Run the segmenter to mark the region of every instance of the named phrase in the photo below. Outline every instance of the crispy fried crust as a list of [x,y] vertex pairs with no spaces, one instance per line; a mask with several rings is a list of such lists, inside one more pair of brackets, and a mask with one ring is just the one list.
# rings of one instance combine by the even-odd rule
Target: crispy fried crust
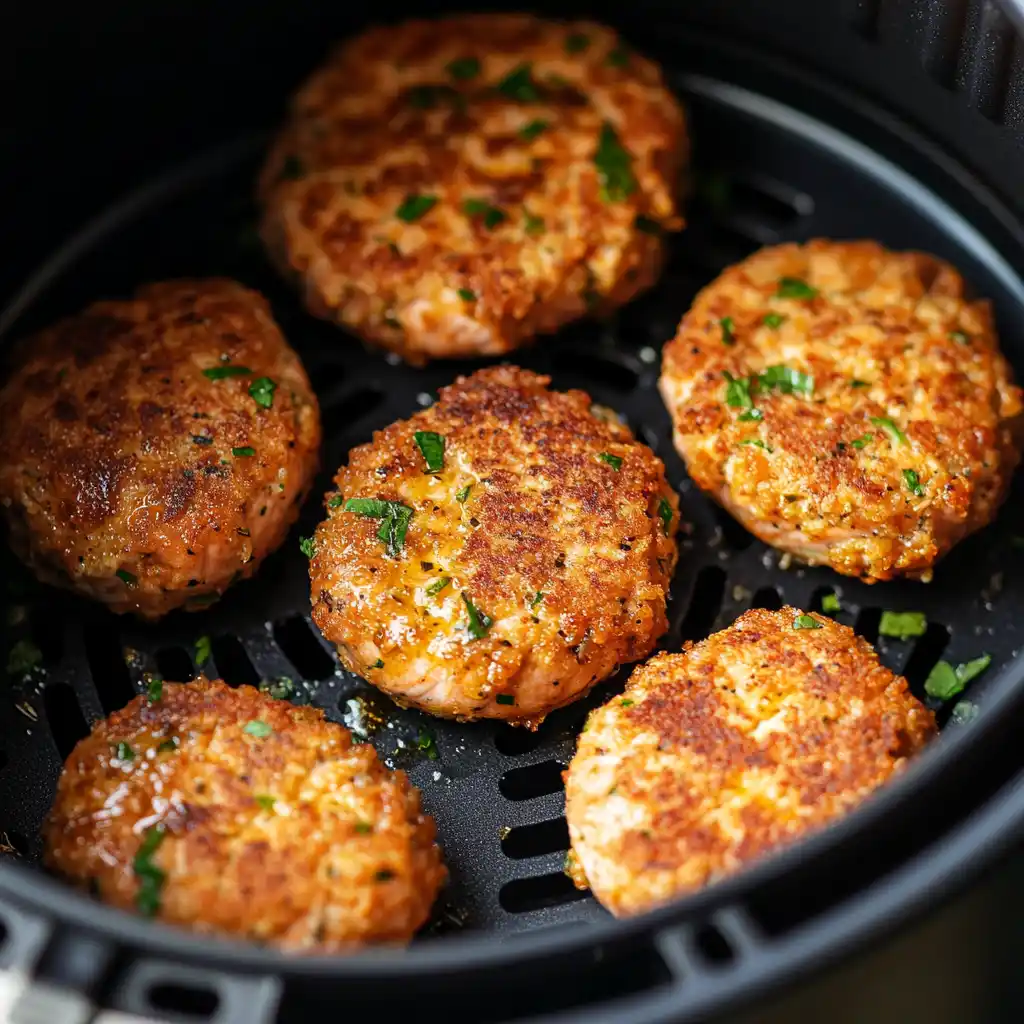
[[[308,308],[419,364],[429,358],[502,354],[591,310],[610,311],[649,287],[660,273],[664,247],[659,231],[681,228],[677,199],[679,174],[687,153],[683,113],[653,63],[626,49],[612,30],[589,22],[556,23],[518,14],[479,14],[375,28],[343,44],[295,96],[289,121],[271,151],[260,181],[264,239],[276,263],[300,284]],[[594,158],[604,122],[611,124],[631,158],[636,190],[613,201],[603,201]],[[408,224],[395,213],[410,194],[437,197],[436,206]],[[524,64],[531,73],[518,99],[494,88]],[[505,219],[488,227],[484,213],[466,215],[462,204],[474,198],[498,208]]]
[[[16,551],[43,579],[99,599],[114,610],[155,618],[176,607],[205,607],[235,579],[250,576],[264,557],[281,543],[316,472],[320,434],[317,402],[297,356],[285,342],[263,297],[228,280],[167,282],[144,287],[132,300],[100,302],[23,342],[12,373],[0,395],[0,496]],[[248,392],[263,377],[275,382],[271,408],[263,408]],[[251,373],[212,381],[203,370],[244,365]],[[232,453],[250,447],[256,454]]]
[[787,606],[777,611],[749,610],[729,628],[676,654],[659,654],[633,673],[624,693],[591,714],[566,777],[566,811],[571,838],[574,879],[617,916],[637,913],[698,888],[846,814],[904,766],[935,734],[934,716],[909,693],[906,681],[883,667],[871,647],[845,626],[814,614],[819,629],[794,629],[799,610]]
[[[647,655],[666,628],[666,593],[676,560],[677,498],[667,485],[661,461],[612,416],[598,418],[586,393],[547,391],[549,379],[510,366],[481,371],[442,390],[438,404],[375,435],[372,443],[356,448],[336,478],[338,495],[328,495],[328,519],[318,527],[310,569],[315,623],[337,647],[344,664],[405,704],[461,719],[488,717],[534,726],[550,711],[576,699],[621,664]],[[378,536],[380,522],[346,510],[343,503],[352,497],[399,501],[414,510],[402,551],[394,558]],[[414,437],[416,431],[439,433],[445,440],[444,470],[429,475]],[[466,600],[494,623],[481,639],[471,635]],[[622,460],[618,470],[601,456]]]
[[[691,477],[764,541],[811,561],[872,581],[903,575],[929,579],[934,563],[960,539],[988,523],[1004,497],[1019,456],[1022,396],[998,347],[988,302],[966,300],[962,278],[952,266],[925,254],[889,252],[874,242],[818,242],[765,249],[730,269],[700,293],[665,352],[660,388],[674,420],[676,448],[685,457]],[[743,421],[744,410],[727,405],[725,373],[744,379],[779,364],[813,375],[813,396],[752,391],[761,422]],[[813,298],[779,298],[776,293],[786,277],[796,278],[819,290]],[[723,344],[722,319],[730,320],[735,344]],[[906,440],[875,421],[889,419]],[[785,318],[777,328],[763,321],[774,314]]]
[[[321,710],[277,701],[246,685],[233,690],[222,682],[201,680],[190,684],[165,684],[159,701],[140,697],[96,726],[68,757],[44,836],[48,865],[73,882],[92,887],[104,901],[134,911],[141,887],[132,863],[150,829],[161,825],[166,833],[151,860],[167,876],[159,892],[158,919],[200,931],[266,942],[297,951],[333,952],[371,943],[407,941],[426,918],[445,876],[432,819],[422,814],[418,794],[402,772],[385,770],[370,744],[353,744],[349,731],[325,719]],[[253,731],[252,722],[263,723],[271,732]]]

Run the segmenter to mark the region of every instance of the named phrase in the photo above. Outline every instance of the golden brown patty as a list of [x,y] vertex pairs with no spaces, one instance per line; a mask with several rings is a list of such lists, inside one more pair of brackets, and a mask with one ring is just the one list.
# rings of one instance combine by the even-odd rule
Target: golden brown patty
[[627,48],[612,30],[589,22],[558,23],[518,14],[479,14],[375,28],[343,44],[293,99],[290,120],[272,149],[259,185],[264,211],[262,233],[274,260],[300,286],[309,309],[418,364],[429,358],[501,354],[591,311],[608,311],[632,299],[657,279],[664,251],[660,231],[682,227],[677,204],[678,179],[687,151],[683,114],[655,65]]
[[141,288],[133,300],[100,302],[23,342],[12,373],[0,394],[0,496],[15,549],[43,580],[95,597],[115,610],[154,618],[178,607],[205,607],[235,579],[248,577],[285,536],[316,471],[320,433],[317,403],[299,359],[284,340],[263,297],[227,280],[169,282]]
[[384,769],[370,744],[353,744],[349,731],[325,719],[321,710],[277,701],[246,685],[233,690],[222,682],[201,680],[190,684],[164,684],[157,700],[141,696],[96,726],[68,757],[44,836],[47,864],[70,880],[92,887],[105,902],[200,931],[271,943],[293,950],[331,952],[370,943],[407,941],[426,918],[445,876],[431,818],[421,814],[419,796],[402,772]]
[[329,517],[317,528],[311,573],[314,622],[337,647],[344,664],[402,702],[442,716],[501,718],[535,727],[549,711],[575,700],[621,664],[645,656],[666,628],[666,593],[676,559],[677,498],[667,485],[661,461],[610,414],[598,415],[586,393],[547,391],[549,379],[510,366],[481,371],[442,390],[438,404],[375,435],[372,443],[356,448],[336,477],[338,492],[327,499]]
[[989,522],[1005,495],[1018,455],[1022,396],[998,347],[988,302],[966,300],[962,278],[950,265],[922,253],[892,253],[873,242],[818,242],[765,249],[728,270],[700,293],[664,354],[661,390],[674,421],[676,445],[692,477],[763,541],[806,559],[873,582],[901,575],[929,579],[935,561],[965,536]]
[[870,646],[842,624],[786,606],[778,611],[756,610],[745,613],[731,627],[675,654],[659,654],[633,673],[624,693],[591,714],[566,777],[566,810],[572,845],[571,874],[617,916],[638,913],[695,889],[847,813],[896,772],[935,734],[934,716],[911,695],[905,681],[882,666]]

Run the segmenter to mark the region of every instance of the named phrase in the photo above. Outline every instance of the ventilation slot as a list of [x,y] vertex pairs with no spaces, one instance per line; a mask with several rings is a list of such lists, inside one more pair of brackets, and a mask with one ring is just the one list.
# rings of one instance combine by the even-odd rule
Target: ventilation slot
[[919,698],[924,696],[924,683],[932,669],[940,659],[950,640],[950,633],[947,627],[938,623],[929,623],[925,634],[917,640],[911,653],[907,659],[902,671],[912,690]]
[[727,221],[730,227],[743,236],[767,244],[777,241],[783,232],[792,232],[797,221],[813,212],[813,200],[806,194],[794,192],[774,182],[734,179],[730,191]]
[[556,793],[563,788],[562,773],[565,767],[561,762],[550,760],[537,764],[509,770],[500,777],[499,790],[505,798],[515,801],[527,800]]
[[881,610],[877,608],[863,608],[858,615],[853,628],[855,632],[869,643],[875,645],[878,641]]
[[165,679],[172,682],[180,682],[194,679],[196,674],[192,659],[186,651],[181,648],[176,647],[162,649],[156,652],[155,657],[158,673]]
[[495,746],[502,755],[513,757],[518,756],[529,752],[541,745],[545,737],[538,732],[510,726],[502,726],[495,732],[494,739]]
[[336,433],[345,432],[380,406],[384,400],[384,395],[373,389],[362,389],[345,396],[335,403],[325,405],[323,416],[323,430],[325,437],[332,438]]
[[109,714],[124,707],[136,694],[118,637],[107,617],[89,617],[83,623],[83,642],[92,680],[105,711]]
[[63,655],[62,630],[54,628],[52,608],[39,607],[32,610],[30,617],[32,639],[41,652],[44,664],[51,665],[58,664]]
[[562,349],[555,352],[552,358],[552,365],[555,372],[563,378],[587,384],[596,383],[627,394],[638,386],[638,377],[635,371],[623,362],[598,356],[593,353]]
[[1009,89],[1015,33],[1007,18],[993,2],[976,3],[971,3],[958,74],[958,83],[972,105],[985,117],[997,123],[1002,123]]
[[261,679],[242,644],[237,638],[230,636],[221,636],[213,639],[212,644],[213,657],[218,675],[232,686],[248,685],[257,686]]
[[279,647],[304,679],[320,681],[334,676],[337,667],[335,661],[323,648],[313,632],[309,623],[301,616],[294,616],[273,625],[273,636]]
[[710,632],[721,609],[725,591],[726,575],[724,570],[716,566],[706,566],[699,571],[688,608],[680,626],[680,638],[683,642],[705,638]]
[[719,929],[708,923],[698,928],[694,935],[694,945],[699,955],[704,961],[713,966],[723,966],[733,961],[736,955],[728,941]]
[[511,829],[501,841],[502,852],[511,859],[523,859],[541,856],[569,849],[569,836],[566,818],[559,818]]
[[752,599],[750,607],[754,609],[765,609],[774,611],[780,609],[783,603],[782,598],[778,590],[772,587],[764,587],[756,591]]
[[716,506],[714,510],[716,524],[720,530],[725,544],[732,550],[738,552],[748,549],[753,543],[756,538],[726,511]]
[[166,982],[153,986],[148,992],[148,1001],[152,1009],[162,1013],[170,1013],[199,1020],[209,1020],[214,1016],[220,1006],[220,999],[217,993],[211,989]]
[[512,914],[525,913],[588,898],[589,892],[577,889],[571,880],[563,872],[514,880],[504,884],[499,893],[499,901],[503,909]]
[[62,760],[66,759],[78,741],[86,736],[89,730],[74,691],[68,684],[57,683],[46,686],[43,693],[43,702],[48,725],[58,751]]

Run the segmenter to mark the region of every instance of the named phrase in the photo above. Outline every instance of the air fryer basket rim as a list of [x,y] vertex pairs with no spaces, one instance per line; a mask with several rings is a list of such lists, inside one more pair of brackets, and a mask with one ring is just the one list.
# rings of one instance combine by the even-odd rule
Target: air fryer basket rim
[[[525,958],[625,941],[638,934],[657,932],[680,920],[701,916],[715,906],[737,901],[764,881],[792,869],[794,863],[821,856],[853,835],[881,822],[898,807],[938,783],[963,750],[985,743],[1022,700],[1024,661],[1012,662],[994,683],[998,691],[971,728],[946,735],[898,780],[841,822],[707,890],[641,917],[619,922],[609,920],[575,935],[565,932],[516,937],[515,954]],[[173,928],[148,922],[101,905],[55,881],[14,863],[0,863],[0,891],[14,903],[43,909],[46,914],[93,932],[108,932],[150,950],[195,963],[208,957],[245,970],[280,970],[283,961],[279,952],[219,939],[207,939]],[[897,905],[920,902],[938,879],[964,881],[968,876],[959,857],[967,855],[970,872],[978,872],[1006,840],[1006,826],[1024,814],[1024,795],[1013,794],[985,808],[961,827],[955,840],[900,869],[897,875],[880,883],[882,891],[862,897],[862,905],[850,915],[849,940],[878,928]],[[433,971],[457,964],[462,971],[498,965],[510,954],[503,943],[473,936],[426,943],[407,951],[374,950],[348,958],[304,957],[286,959],[288,973],[370,977]],[[980,196],[1009,233],[1023,235],[1010,211],[993,195],[972,178],[972,195]],[[117,211],[107,211],[76,236],[90,242],[118,217]],[[60,266],[43,266],[20,294],[32,296]],[[894,121],[892,116],[848,94],[844,99],[883,123]],[[904,124],[903,137],[927,153],[933,145]],[[130,199],[162,190],[158,181]],[[11,309],[1,325],[8,329],[17,314]],[[814,126],[824,133],[840,134],[820,122]],[[902,893],[898,901],[887,897],[890,889]],[[945,153],[947,168],[958,163]],[[224,157],[200,158],[199,164]]]

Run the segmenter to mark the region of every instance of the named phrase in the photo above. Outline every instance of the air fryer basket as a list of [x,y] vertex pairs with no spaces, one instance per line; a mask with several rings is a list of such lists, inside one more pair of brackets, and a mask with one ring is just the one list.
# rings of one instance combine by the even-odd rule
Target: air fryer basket
[[[662,64],[690,111],[695,156],[694,197],[662,284],[607,324],[581,323],[515,358],[617,409],[665,461],[688,522],[663,647],[670,650],[728,624],[748,606],[816,608],[833,589],[841,596],[842,614],[921,695],[933,663],[992,654],[992,668],[965,695],[979,714],[962,725],[941,709],[942,736],[908,773],[846,820],[731,880],[648,916],[616,923],[561,873],[567,842],[561,776],[584,715],[623,685],[626,672],[531,732],[493,724],[459,725],[400,710],[340,666],[310,622],[306,561],[297,544],[321,517],[320,496],[350,447],[433,400],[439,387],[479,364],[437,364],[417,371],[365,350],[305,314],[267,265],[255,239],[250,194],[265,135],[237,137],[220,122],[220,140],[120,199],[56,250],[0,312],[0,339],[9,340],[99,296],[123,294],[142,281],[177,275],[229,274],[263,291],[310,371],[324,411],[324,472],[283,550],[211,610],[145,626],[48,590],[23,600],[30,614],[6,639],[31,634],[44,653],[44,666],[0,688],[0,830],[18,852],[0,860],[0,1020],[85,1021],[104,1009],[241,1024],[302,1021],[314,1012],[372,1012],[383,1019],[424,1007],[470,1020],[690,1020],[788,979],[917,910],[992,860],[1024,821],[1024,765],[1012,739],[1024,713],[1024,666],[1016,611],[1024,607],[1024,554],[1014,536],[1020,486],[996,525],[965,543],[942,564],[933,584],[864,584],[783,562],[693,489],[670,444],[669,420],[655,389],[661,350],[696,290],[723,268],[763,244],[817,236],[874,237],[893,247],[928,249],[956,263],[979,293],[992,297],[1006,352],[1024,378],[1024,286],[1013,268],[1024,266],[1021,45],[1005,15],[989,2],[776,4],[774,23],[739,2],[639,6],[633,22],[601,12]],[[407,770],[437,820],[452,879],[425,934],[409,951],[377,951],[349,958],[285,958],[270,951],[197,937],[115,912],[49,879],[31,863],[62,760],[94,720],[127,703],[151,671],[176,680],[195,676],[194,645],[200,635],[213,637],[210,673],[237,684],[291,676],[300,699],[369,736],[384,759]],[[877,637],[881,609],[925,611],[929,631],[911,643]],[[906,69],[895,59],[917,48],[913,88],[883,108],[864,94],[899,87]],[[834,75],[853,82],[876,62],[859,90],[809,69],[818,57],[845,54]],[[323,36],[323,24],[308,10],[288,31]],[[252,38],[273,39],[272,18],[260,8]],[[247,118],[272,125],[278,110],[267,106]],[[212,19],[213,39],[231,39],[230,26]],[[820,44],[794,35],[828,26]],[[215,138],[211,125],[199,125],[196,138]],[[294,62],[298,75],[316,54]]]

